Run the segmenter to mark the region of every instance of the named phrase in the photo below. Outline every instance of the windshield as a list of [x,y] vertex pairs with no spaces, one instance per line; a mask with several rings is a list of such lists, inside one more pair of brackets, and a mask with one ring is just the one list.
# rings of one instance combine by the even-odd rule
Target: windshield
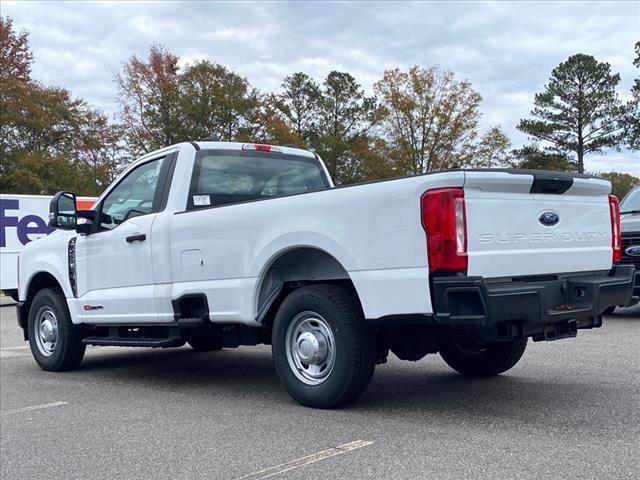
[[636,187],[630,191],[621,203],[620,208],[621,213],[640,211],[640,187]]
[[189,198],[189,208],[199,208],[308,192],[327,188],[329,184],[319,162],[314,158],[292,155],[286,155],[273,152],[263,152],[220,150],[204,150],[197,153],[195,162]]

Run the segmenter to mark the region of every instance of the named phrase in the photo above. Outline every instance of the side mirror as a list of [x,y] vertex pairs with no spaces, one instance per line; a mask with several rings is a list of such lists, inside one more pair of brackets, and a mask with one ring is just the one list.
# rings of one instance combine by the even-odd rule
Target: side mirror
[[77,223],[76,228],[76,232],[82,235],[90,235],[93,231],[93,224],[97,216],[95,210],[76,210],[76,219],[86,219],[86,222],[81,222]]
[[64,230],[75,230],[77,221],[76,214],[76,196],[74,193],[66,192],[58,192],[52,199],[50,203],[49,214],[49,225],[54,228]]

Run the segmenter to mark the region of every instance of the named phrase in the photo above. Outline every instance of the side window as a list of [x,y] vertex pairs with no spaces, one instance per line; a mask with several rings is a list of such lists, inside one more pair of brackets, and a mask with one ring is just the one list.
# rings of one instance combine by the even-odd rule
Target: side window
[[103,200],[101,209],[100,228],[105,229],[111,229],[132,217],[152,213],[154,208],[154,199],[158,185],[158,180],[163,159],[158,159],[141,165],[130,172]]

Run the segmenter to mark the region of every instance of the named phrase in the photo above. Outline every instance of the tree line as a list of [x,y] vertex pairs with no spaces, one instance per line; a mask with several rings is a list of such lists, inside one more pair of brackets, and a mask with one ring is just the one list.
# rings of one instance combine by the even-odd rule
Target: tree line
[[[300,71],[284,78],[279,92],[262,93],[244,78],[224,66],[204,60],[179,68],[179,57],[160,45],[151,45],[147,58],[131,57],[113,77],[117,90],[118,112],[114,120],[63,88],[44,85],[31,77],[33,58],[28,42],[28,31],[15,32],[11,18],[0,18],[0,192],[49,194],[62,189],[73,190],[86,195],[98,195],[130,161],[143,154],[173,143],[203,139],[294,145],[311,149],[322,157],[335,181],[342,184],[455,168],[513,167],[584,172],[584,157],[614,148],[640,149],[640,79],[635,79],[630,103],[621,101],[617,89],[621,77],[608,64],[583,54],[573,55],[553,70],[544,91],[535,96],[530,118],[521,120],[516,127],[528,135],[532,143],[515,150],[499,124],[480,132],[481,96],[467,80],[458,80],[454,73],[437,66],[386,70],[369,95],[349,72],[331,71],[321,82]],[[626,174],[609,174],[618,194],[640,180]],[[635,66],[640,68],[640,41],[635,46]]]

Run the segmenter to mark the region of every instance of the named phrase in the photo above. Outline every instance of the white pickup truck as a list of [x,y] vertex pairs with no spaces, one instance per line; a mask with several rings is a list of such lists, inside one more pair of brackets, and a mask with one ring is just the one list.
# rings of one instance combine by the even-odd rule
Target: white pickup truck
[[523,355],[528,338],[538,341],[574,337],[578,329],[601,327],[601,313],[610,306],[630,304],[634,265],[616,265],[622,255],[618,206],[607,181],[589,176],[527,171],[450,171],[335,188],[321,159],[313,153],[295,148],[220,142],[195,142],[176,145],[149,154],[132,164],[98,199],[92,210],[75,210],[75,195],[61,191],[51,202],[52,235],[29,243],[19,257],[19,322],[37,363],[45,370],[60,371],[78,366],[88,345],[179,347],[187,343],[197,351],[270,343],[276,371],[289,394],[303,405],[326,408],[352,401],[367,388],[377,363],[384,363],[390,350],[401,359],[415,361],[430,353],[439,353],[452,368],[465,375],[482,376],[499,374],[513,367]]

